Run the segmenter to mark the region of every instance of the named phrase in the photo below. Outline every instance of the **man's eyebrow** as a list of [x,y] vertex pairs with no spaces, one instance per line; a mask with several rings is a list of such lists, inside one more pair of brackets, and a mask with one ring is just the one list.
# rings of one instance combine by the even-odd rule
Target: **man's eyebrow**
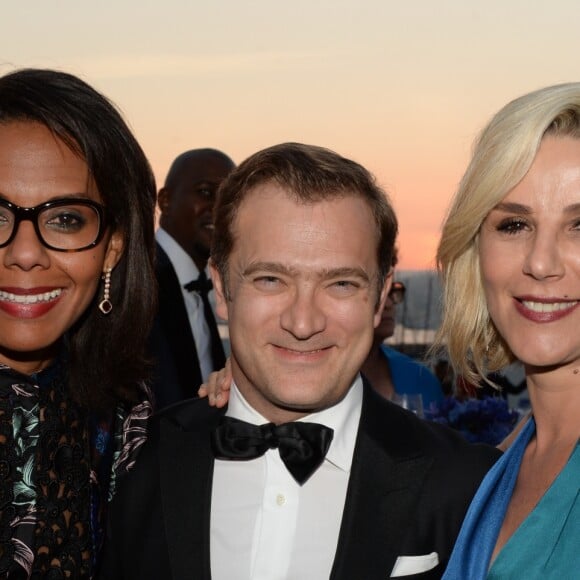
[[576,213],[580,211],[580,203],[576,203],[569,205],[564,208],[564,212],[567,213]]
[[210,177],[202,177],[194,181],[193,179],[190,183],[194,187],[210,186],[209,187],[219,186],[223,180],[219,179],[213,179]]
[[349,278],[358,278],[362,279],[367,282],[370,281],[369,275],[364,269],[357,267],[342,267],[338,268],[334,268],[326,269],[321,272],[323,279]]
[[250,264],[243,270],[242,274],[245,276],[251,275],[257,272],[265,272],[275,274],[282,274],[289,275],[293,273],[293,270],[287,267],[282,264],[274,262],[255,262]]
[[[338,268],[325,268],[318,272],[320,277],[325,280],[329,279],[346,278],[358,278],[368,282],[370,281],[369,275],[364,269],[357,267],[340,267]],[[291,276],[297,273],[297,269],[274,262],[256,262],[249,265],[242,273],[245,277],[257,272],[261,272]]]

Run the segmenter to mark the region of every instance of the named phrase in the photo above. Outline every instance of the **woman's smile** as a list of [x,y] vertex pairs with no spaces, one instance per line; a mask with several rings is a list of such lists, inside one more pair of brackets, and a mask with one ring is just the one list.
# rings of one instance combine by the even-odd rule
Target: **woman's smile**
[[23,318],[27,319],[40,317],[44,315],[57,305],[63,293],[63,288],[56,288],[40,287],[38,288],[6,288],[0,289],[0,310],[16,318]]
[[542,323],[551,322],[562,319],[572,313],[578,304],[578,301],[574,301],[554,299],[528,298],[526,299],[520,298],[516,298],[515,305],[518,312],[524,317],[534,322]]

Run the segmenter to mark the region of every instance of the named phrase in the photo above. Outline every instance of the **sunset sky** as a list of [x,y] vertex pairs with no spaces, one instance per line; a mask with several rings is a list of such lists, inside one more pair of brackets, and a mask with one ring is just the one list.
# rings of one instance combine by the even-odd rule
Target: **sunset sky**
[[259,149],[282,141],[299,141],[328,147],[367,166],[388,191],[399,215],[401,268],[422,269],[431,267],[444,212],[466,165],[473,140],[488,118],[503,104],[525,92],[553,83],[580,80],[579,0],[409,0],[405,2],[386,0],[121,0],[5,2],[1,25],[0,74],[22,67],[49,67],[76,73],[112,99],[122,111],[150,159],[160,186],[174,157],[186,149],[209,146],[221,149],[238,162]]

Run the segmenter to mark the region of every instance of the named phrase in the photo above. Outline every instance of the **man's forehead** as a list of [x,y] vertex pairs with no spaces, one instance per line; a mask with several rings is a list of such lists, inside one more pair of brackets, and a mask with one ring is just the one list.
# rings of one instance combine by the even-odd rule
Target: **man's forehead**
[[[313,201],[303,201],[277,184],[269,184],[268,187],[254,189],[249,193],[240,206],[233,224],[234,250],[252,254],[257,259],[275,262],[282,252],[302,262],[306,260],[316,261],[342,255],[343,259],[348,255],[366,259],[371,251],[374,259],[378,235],[373,215],[366,201],[359,196],[342,195],[332,198]],[[337,260],[336,267],[346,265]]]
[[215,175],[219,174],[220,179],[226,176],[233,167],[227,159],[221,155],[211,152],[205,152],[192,155],[191,157],[184,159],[178,169],[176,176],[176,180],[181,181],[189,181],[193,180],[200,181],[214,179]]
[[203,179],[204,175],[208,173],[207,165],[202,158],[195,157],[184,162],[177,175],[177,181],[187,181]]
[[267,202],[280,202],[284,205],[289,204],[302,208],[310,207],[311,208],[323,205],[331,206],[342,200],[349,199],[362,201],[372,214],[370,206],[367,201],[363,196],[355,192],[338,190],[324,193],[313,191],[309,194],[300,194],[288,185],[280,183],[273,178],[264,181],[253,186],[246,192],[242,201],[238,209],[239,211],[246,205],[252,205],[261,204]]

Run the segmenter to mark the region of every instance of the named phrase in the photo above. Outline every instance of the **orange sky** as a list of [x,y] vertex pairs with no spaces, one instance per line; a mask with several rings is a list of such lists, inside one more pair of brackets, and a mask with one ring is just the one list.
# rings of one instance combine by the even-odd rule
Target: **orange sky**
[[431,268],[441,223],[448,203],[466,165],[473,140],[487,119],[508,100],[544,85],[578,79],[580,2],[573,0],[531,3],[520,0],[493,0],[466,2],[462,0],[413,0],[404,3],[391,0],[299,0],[284,2],[266,0],[191,2],[184,0],[102,0],[92,3],[55,0],[51,2],[11,2],[2,8],[0,73],[26,66],[59,68],[79,75],[111,98],[121,108],[150,159],[160,185],[173,158],[186,149],[209,146],[224,150],[238,163],[256,150],[283,141],[300,141],[328,147],[367,166],[390,193],[400,220],[400,268]]

